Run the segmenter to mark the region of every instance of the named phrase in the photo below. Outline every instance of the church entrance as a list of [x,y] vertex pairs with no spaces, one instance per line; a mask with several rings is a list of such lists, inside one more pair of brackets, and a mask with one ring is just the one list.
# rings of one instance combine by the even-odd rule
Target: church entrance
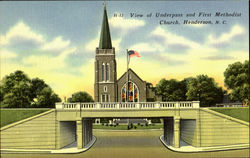
[[[136,84],[130,81],[128,82],[127,82],[122,86],[121,93],[121,101],[124,102],[139,102],[139,90]],[[128,85],[128,89],[127,87]]]

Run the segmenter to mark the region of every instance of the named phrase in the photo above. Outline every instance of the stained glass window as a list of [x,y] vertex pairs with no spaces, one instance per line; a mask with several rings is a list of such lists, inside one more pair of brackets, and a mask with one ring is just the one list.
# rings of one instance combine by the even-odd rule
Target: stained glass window
[[[128,83],[124,84],[121,90],[121,100],[122,102],[126,102],[128,99],[128,102],[139,102],[139,91],[137,85],[132,82],[130,82],[127,84]],[[128,87],[129,87],[127,90],[127,86],[128,84]]]

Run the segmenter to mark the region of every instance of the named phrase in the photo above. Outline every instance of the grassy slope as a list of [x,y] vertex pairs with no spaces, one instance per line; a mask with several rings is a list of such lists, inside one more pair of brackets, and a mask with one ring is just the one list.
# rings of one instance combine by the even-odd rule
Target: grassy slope
[[210,108],[210,109],[221,113],[235,118],[245,121],[249,122],[249,108]]
[[21,120],[38,114],[44,112],[48,110],[44,109],[0,109],[1,113],[1,118],[0,127],[2,127],[9,124],[16,122]]

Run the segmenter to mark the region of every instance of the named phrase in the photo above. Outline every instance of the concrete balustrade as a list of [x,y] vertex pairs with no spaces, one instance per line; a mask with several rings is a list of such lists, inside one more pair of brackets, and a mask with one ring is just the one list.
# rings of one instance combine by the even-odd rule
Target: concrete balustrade
[[175,108],[173,109],[180,108],[199,108],[199,101],[184,101],[182,102],[141,102],[137,103],[131,102],[125,102],[119,103],[119,102],[99,103],[56,103],[56,109],[61,110],[65,109],[68,110],[76,110],[76,109],[80,110],[99,109],[105,110],[106,109],[123,110],[121,109],[166,109],[170,108],[169,109]]

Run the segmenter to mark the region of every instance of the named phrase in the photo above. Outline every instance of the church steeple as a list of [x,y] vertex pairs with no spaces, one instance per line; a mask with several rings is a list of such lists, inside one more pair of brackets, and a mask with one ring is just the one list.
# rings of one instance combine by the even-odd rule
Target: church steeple
[[101,33],[100,38],[99,45],[99,49],[112,49],[112,45],[110,33],[107,14],[106,8],[106,4],[104,4],[104,11],[102,25]]

